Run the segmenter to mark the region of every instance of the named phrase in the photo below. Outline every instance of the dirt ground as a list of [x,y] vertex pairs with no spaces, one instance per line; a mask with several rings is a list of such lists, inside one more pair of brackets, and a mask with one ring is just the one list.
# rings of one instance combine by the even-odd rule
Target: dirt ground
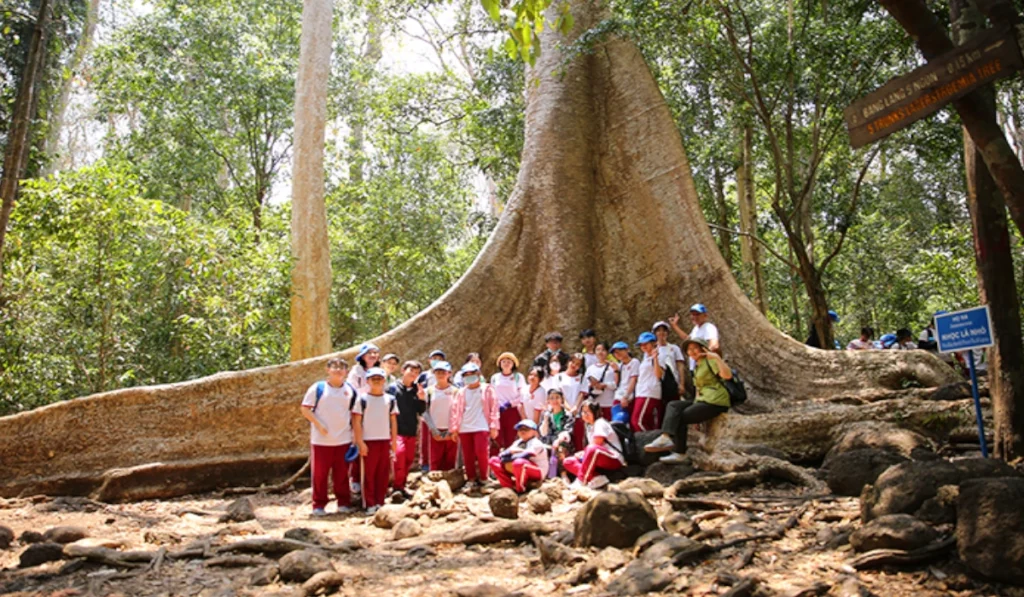
[[[602,570],[597,580],[575,586],[567,582],[573,567],[556,565],[545,568],[533,543],[480,545],[443,544],[408,552],[388,548],[393,531],[378,528],[363,514],[311,519],[309,489],[281,495],[251,495],[257,519],[239,523],[221,523],[216,519],[233,499],[208,495],[126,504],[102,504],[79,498],[31,498],[0,500],[0,524],[11,527],[17,536],[30,529],[41,532],[58,525],[84,526],[91,541],[114,541],[123,549],[179,551],[198,541],[212,546],[258,537],[281,537],[285,531],[299,526],[319,530],[336,542],[353,540],[363,547],[350,554],[332,554],[330,559],[346,580],[337,594],[368,596],[382,590],[390,597],[446,595],[598,595],[619,572]],[[763,485],[736,492],[688,496],[694,503],[682,509],[698,523],[701,531],[692,538],[714,544],[761,534],[767,529],[787,528],[780,538],[756,539],[719,551],[698,564],[680,569],[671,584],[659,594],[722,595],[743,578],[757,579],[759,595],[937,595],[1024,595],[1024,589],[1001,586],[969,577],[953,552],[932,563],[905,570],[856,571],[847,564],[853,554],[844,536],[859,526],[858,499],[821,496],[815,499],[797,487],[781,484],[768,487]],[[164,559],[161,565],[122,569],[100,564],[71,565],[65,560],[19,570],[19,555],[25,547],[18,542],[0,553],[0,594],[55,595],[204,596],[302,594],[298,586],[277,581],[265,586],[253,586],[254,567],[224,568],[206,566],[203,559]],[[493,521],[486,495],[456,495],[456,511],[434,519],[424,514],[418,518],[426,535]],[[568,530],[587,493],[565,490],[551,512],[537,516],[522,502],[520,518],[551,521]],[[649,499],[661,518],[673,509],[664,499]],[[579,550],[587,557],[597,550]],[[480,588],[485,583],[503,590]]]

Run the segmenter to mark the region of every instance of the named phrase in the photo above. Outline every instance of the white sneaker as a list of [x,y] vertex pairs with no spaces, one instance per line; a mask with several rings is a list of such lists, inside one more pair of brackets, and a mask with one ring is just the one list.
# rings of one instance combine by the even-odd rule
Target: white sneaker
[[669,454],[661,457],[659,459],[660,462],[668,464],[685,464],[689,462],[690,458],[686,454],[682,454],[674,452]]
[[602,475],[598,475],[591,479],[591,481],[587,483],[587,487],[594,490],[597,490],[609,484],[609,480],[606,476]]
[[348,506],[339,506],[336,512],[338,514],[349,514],[353,512],[354,510],[352,507]]
[[365,511],[368,516],[372,516],[376,514],[376,513],[380,508],[380,506],[372,506]]
[[327,512],[322,508],[314,508],[311,514],[312,517],[322,517],[327,516]]
[[652,442],[644,447],[644,451],[650,453],[657,453],[669,451],[674,447],[674,442],[667,434],[661,434]]

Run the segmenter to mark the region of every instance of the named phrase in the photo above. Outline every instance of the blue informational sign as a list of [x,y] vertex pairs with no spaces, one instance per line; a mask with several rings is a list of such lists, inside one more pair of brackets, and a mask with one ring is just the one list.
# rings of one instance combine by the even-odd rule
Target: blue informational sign
[[985,305],[981,306],[936,316],[936,334],[939,352],[946,353],[989,347],[994,344],[989,307]]

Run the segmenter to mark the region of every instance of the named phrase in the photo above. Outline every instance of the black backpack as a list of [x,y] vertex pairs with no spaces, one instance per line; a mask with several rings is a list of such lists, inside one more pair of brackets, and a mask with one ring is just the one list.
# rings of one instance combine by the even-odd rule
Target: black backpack
[[[628,423],[617,421],[610,423],[613,430],[616,434],[622,447],[619,451],[623,456],[627,464],[642,464],[634,433]],[[609,442],[609,447],[615,448]]]
[[664,368],[661,384],[662,400],[674,400],[680,397],[680,387],[672,368],[665,366]]
[[723,385],[729,394],[730,402],[730,406],[736,406],[744,403],[747,399],[747,392],[743,381],[736,370],[732,368],[732,379],[720,379]]

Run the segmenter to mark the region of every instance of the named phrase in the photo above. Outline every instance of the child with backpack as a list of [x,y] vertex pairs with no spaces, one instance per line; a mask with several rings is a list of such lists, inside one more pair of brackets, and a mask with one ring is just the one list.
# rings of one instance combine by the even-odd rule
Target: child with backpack
[[664,372],[656,345],[657,339],[652,332],[644,332],[639,337],[637,344],[644,353],[644,357],[639,365],[635,390],[635,398],[632,405],[631,422],[631,428],[635,432],[658,429],[660,422],[662,391],[662,379]]
[[412,360],[404,363],[402,367],[402,376],[397,383],[391,384],[386,391],[394,399],[397,410],[397,447],[394,454],[394,475],[393,484],[395,490],[405,492],[405,486],[409,471],[415,458],[419,418],[426,410],[426,391],[418,381],[422,371],[422,366],[418,361]]
[[427,388],[427,408],[424,414],[424,421],[429,431],[429,437],[427,451],[427,458],[430,471],[447,471],[455,468],[457,459],[458,445],[449,438],[450,416],[451,402],[458,389],[450,383],[452,369],[450,364],[446,361],[438,361],[432,366],[436,384]]
[[593,349],[596,359],[594,364],[588,367],[586,374],[586,383],[581,385],[581,400],[586,392],[585,399],[597,400],[602,410],[602,418],[611,422],[612,416],[611,410],[615,400],[615,391],[617,387],[616,378],[616,373],[611,363],[608,362],[608,346],[606,342],[598,342]]
[[458,391],[451,403],[450,416],[450,432],[452,440],[460,443],[466,472],[467,490],[471,490],[488,480],[489,439],[497,439],[499,432],[499,415],[498,400],[494,389],[491,385],[482,383],[479,367],[473,362],[466,364],[462,369],[465,386]]
[[680,399],[683,382],[683,374],[687,366],[683,353],[678,345],[667,342],[670,329],[669,322],[659,321],[653,326],[652,331],[656,335],[658,352],[664,372],[662,379],[662,395],[659,404],[659,421],[664,420],[665,412],[668,403]]
[[585,485],[593,489],[598,489],[608,484],[609,480],[603,473],[618,470],[625,466],[626,462],[621,441],[609,422],[602,417],[600,405],[595,400],[586,400],[581,407],[581,415],[588,428],[588,444],[585,450],[565,459],[563,463],[564,469],[577,478],[573,486]]
[[625,342],[619,341],[611,346],[613,355],[619,363],[618,382],[612,409],[612,421],[618,420],[629,421],[629,407],[635,396],[635,390],[637,382],[640,363],[638,359],[633,358],[629,351],[629,345]]
[[374,367],[367,370],[366,375],[369,391],[358,399],[352,409],[352,422],[355,441],[359,448],[362,464],[362,486],[363,503],[368,515],[372,515],[384,504],[391,468],[391,452],[397,452],[398,435],[397,422],[397,409],[393,397],[385,392],[386,372],[380,368]]
[[729,410],[730,404],[729,391],[723,381],[732,379],[732,372],[721,356],[711,350],[705,340],[691,337],[684,342],[687,355],[697,363],[693,375],[697,393],[695,400],[682,402],[680,407],[672,409],[673,415],[666,421],[662,435],[645,447],[645,451],[654,453],[672,450],[670,454],[660,458],[661,462],[672,464],[685,463],[688,459],[686,455],[689,425],[708,421]]
[[325,508],[328,502],[328,479],[333,476],[333,491],[337,501],[337,513],[351,513],[351,502],[346,455],[352,442],[352,430],[350,420],[350,413],[356,394],[355,389],[345,381],[349,367],[347,362],[339,358],[331,358],[327,364],[327,378],[312,385],[305,394],[300,407],[301,415],[310,422],[310,460],[313,516],[326,516]]
[[506,449],[517,440],[516,425],[525,415],[522,404],[526,393],[526,382],[522,374],[518,372],[519,360],[512,352],[502,352],[496,361],[499,370],[491,377],[490,382],[498,402],[499,414],[499,433],[497,439],[497,443],[500,449]]
[[548,449],[538,438],[537,424],[527,419],[516,424],[518,439],[508,448],[504,450],[497,456],[490,458],[489,465],[501,486],[514,489],[519,494],[526,493],[528,481],[540,481],[547,477],[549,468]]

